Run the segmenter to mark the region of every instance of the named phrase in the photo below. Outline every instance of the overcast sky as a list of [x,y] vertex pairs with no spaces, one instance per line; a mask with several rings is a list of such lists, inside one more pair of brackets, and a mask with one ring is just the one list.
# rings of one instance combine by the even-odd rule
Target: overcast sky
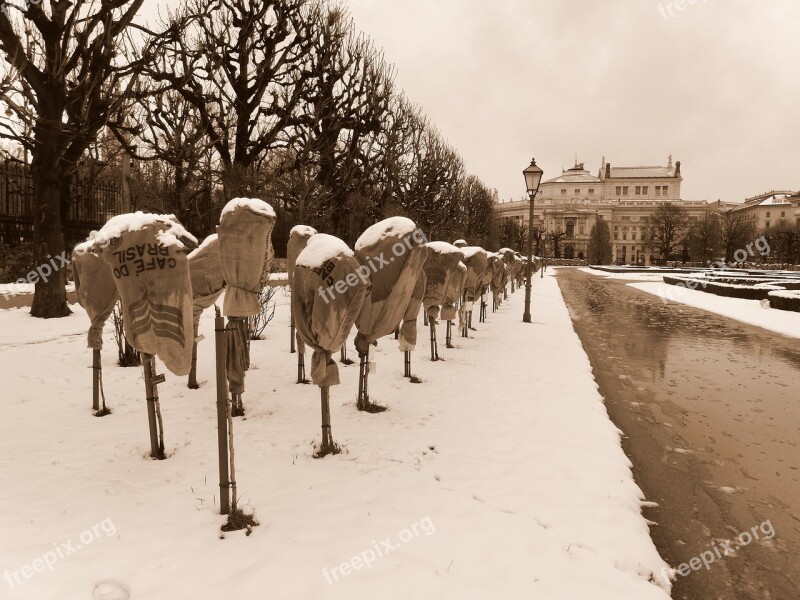
[[399,70],[397,80],[411,99],[420,104],[464,158],[468,168],[507,199],[526,195],[521,171],[534,155],[548,178],[573,165],[575,155],[596,173],[602,157],[617,166],[665,165],[669,154],[682,162],[683,198],[738,201],[770,189],[800,190],[800,0],[698,0],[678,9],[675,2],[650,0],[346,0],[359,27],[373,38]]
[[603,156],[615,166],[665,165],[669,154],[682,162],[683,198],[736,201],[773,189],[800,189],[800,4],[798,0],[691,0],[666,0],[345,0],[359,28],[369,35],[397,67],[397,81],[412,101],[417,102],[464,158],[468,169],[507,199],[526,196],[521,171],[534,156],[549,178],[574,165],[575,154],[595,174]]

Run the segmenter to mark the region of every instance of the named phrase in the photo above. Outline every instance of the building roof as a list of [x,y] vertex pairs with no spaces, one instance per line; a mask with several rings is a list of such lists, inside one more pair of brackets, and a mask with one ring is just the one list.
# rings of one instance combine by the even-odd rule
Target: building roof
[[563,171],[561,175],[555,178],[548,180],[542,183],[600,183],[600,179],[590,174],[589,171],[585,170],[583,163],[581,163],[570,169]]
[[611,178],[669,178],[675,176],[675,167],[653,166],[627,167],[615,167],[611,166]]
[[743,203],[736,206],[731,210],[737,211],[762,206],[792,206],[792,201],[798,198],[796,193],[791,191],[773,191],[750,198],[746,199]]

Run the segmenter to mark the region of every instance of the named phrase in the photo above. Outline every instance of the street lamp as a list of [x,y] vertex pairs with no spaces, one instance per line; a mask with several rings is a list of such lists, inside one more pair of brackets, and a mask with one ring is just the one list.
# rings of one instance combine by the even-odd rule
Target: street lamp
[[538,191],[543,172],[536,164],[533,158],[531,163],[523,172],[530,201],[529,210],[529,218],[527,251],[528,261],[526,267],[526,280],[525,307],[523,317],[523,322],[527,323],[531,323],[531,277],[533,261],[532,251],[533,247],[532,232],[534,217],[534,204],[535,196]]

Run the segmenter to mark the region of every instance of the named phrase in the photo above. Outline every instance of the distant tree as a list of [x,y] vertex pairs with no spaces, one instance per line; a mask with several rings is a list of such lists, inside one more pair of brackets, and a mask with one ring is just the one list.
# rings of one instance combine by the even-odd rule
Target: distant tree
[[516,250],[520,250],[517,246],[520,240],[520,226],[518,221],[510,218],[501,219],[500,230],[500,247],[507,247]]
[[767,237],[770,247],[770,256],[773,261],[784,263],[796,264],[800,263],[800,228],[796,225],[791,224],[785,220],[781,220],[770,229]]
[[753,223],[740,212],[736,212],[729,210],[720,214],[720,236],[722,249],[724,250],[724,257],[726,262],[733,262],[735,252],[739,249],[745,248],[748,243],[751,242],[754,236],[754,230]]
[[546,239],[552,250],[554,259],[561,258],[561,254],[560,241],[567,237],[566,231],[560,226],[556,226],[554,229],[546,233]]
[[691,228],[690,241],[689,248],[691,260],[698,261],[705,263],[714,259],[719,253],[721,249],[721,232],[719,220],[719,216],[714,213],[706,213],[702,219],[697,221]]
[[662,203],[650,219],[647,243],[649,248],[658,252],[665,261],[674,253],[677,248],[683,249],[691,231],[690,223],[687,211],[681,207],[668,203]]
[[610,228],[605,220],[599,219],[592,225],[587,253],[589,261],[593,264],[601,265],[610,264],[612,257],[612,249]]

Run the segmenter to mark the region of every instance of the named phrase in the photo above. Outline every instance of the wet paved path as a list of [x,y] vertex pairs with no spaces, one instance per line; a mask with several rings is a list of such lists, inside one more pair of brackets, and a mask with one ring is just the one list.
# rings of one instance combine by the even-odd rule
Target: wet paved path
[[[716,548],[716,555],[705,554],[709,564],[676,579],[672,597],[695,599],[800,599],[800,341],[678,304],[663,304],[659,298],[630,288],[624,282],[592,276],[575,268],[558,271],[558,280],[576,330],[588,354],[612,420],[624,432],[623,447],[634,464],[634,476],[647,497],[659,506],[645,509],[645,517],[660,524],[650,529],[661,555],[675,567]],[[731,557],[723,554],[740,545]]]

